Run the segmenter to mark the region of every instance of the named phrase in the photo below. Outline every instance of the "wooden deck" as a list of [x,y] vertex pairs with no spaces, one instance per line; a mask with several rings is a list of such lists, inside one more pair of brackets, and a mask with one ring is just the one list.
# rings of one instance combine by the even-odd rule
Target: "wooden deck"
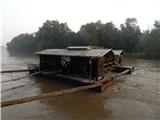
[[75,76],[62,74],[57,74],[56,76],[61,78],[73,80],[83,83],[90,84],[96,82],[92,80],[90,80],[87,78],[86,78]]
[[122,69],[123,71],[119,72],[113,72],[109,70],[108,70],[105,72],[104,73],[103,78],[99,80],[91,80],[88,78],[83,77],[79,75],[75,75],[74,73],[74,75],[70,74],[56,73],[54,71],[46,72],[42,72],[43,75],[50,75],[56,77],[62,78],[62,79],[75,81],[86,84],[90,84],[98,82],[102,82],[104,83],[113,79],[118,75],[119,77],[119,73],[120,73],[126,70],[128,70],[128,72],[124,74],[132,73],[130,72],[132,72],[134,68],[131,66],[120,66],[116,67],[113,68],[117,69]]
[[105,73],[104,78],[101,79],[96,81],[95,80],[91,80],[88,78],[86,78],[75,76],[70,75],[58,74],[56,76],[64,79],[68,79],[77,81],[83,83],[90,84],[102,81],[108,81],[112,79],[113,76],[114,78],[115,74],[116,73]]

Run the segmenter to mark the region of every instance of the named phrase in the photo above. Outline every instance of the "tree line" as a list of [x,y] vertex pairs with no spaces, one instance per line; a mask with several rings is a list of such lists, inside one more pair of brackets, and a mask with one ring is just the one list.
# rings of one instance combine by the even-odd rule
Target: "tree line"
[[7,43],[7,48],[11,56],[12,55],[18,55],[31,54],[37,51],[49,48],[65,48],[68,46],[79,46],[90,45],[99,46],[107,48],[118,49],[123,49],[125,52],[130,53],[141,53],[145,57],[157,59],[160,59],[160,21],[155,21],[153,25],[152,29],[150,29],[142,31],[138,25],[136,18],[127,18],[124,23],[120,25],[120,28],[118,28],[111,22],[106,23],[102,23],[100,20],[96,22],[87,23],[87,24],[81,26],[80,30],[77,32],[72,31],[68,26],[67,23],[60,23],[59,21],[55,20],[47,20],[47,21],[43,23],[42,27],[40,27],[38,31],[32,34],[24,33],[26,34],[21,34],[15,37],[10,41],[12,42]]

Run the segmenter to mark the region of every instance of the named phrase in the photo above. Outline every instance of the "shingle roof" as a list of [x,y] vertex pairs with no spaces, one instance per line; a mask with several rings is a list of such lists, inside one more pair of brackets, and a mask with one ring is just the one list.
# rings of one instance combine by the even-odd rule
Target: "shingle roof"
[[48,55],[63,56],[75,56],[79,57],[77,56],[82,57],[102,57],[106,54],[111,52],[112,53],[114,52],[110,49],[97,49],[83,50],[74,50],[60,49],[45,49],[47,50],[43,50],[35,53],[35,54],[40,55]]

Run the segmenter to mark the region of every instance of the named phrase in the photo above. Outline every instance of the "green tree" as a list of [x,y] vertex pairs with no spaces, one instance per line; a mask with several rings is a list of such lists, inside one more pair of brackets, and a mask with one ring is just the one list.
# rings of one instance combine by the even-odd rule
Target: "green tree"
[[11,55],[21,55],[32,54],[35,50],[35,39],[33,34],[29,34],[25,33],[27,34],[21,34],[15,37],[10,41],[12,42],[7,43],[7,49]]
[[99,45],[107,48],[118,49],[119,41],[118,35],[119,31],[118,30],[112,22],[108,22],[110,23],[103,24],[103,28],[100,35],[101,35],[99,38]]
[[93,23],[87,23],[86,25],[82,25],[79,31],[79,34],[85,39],[87,44],[90,45],[98,45],[99,41],[100,36],[101,38],[101,33],[103,26],[102,28],[102,24],[101,21],[97,21],[96,23],[91,22]]
[[40,50],[48,48],[64,48],[65,46],[65,38],[71,31],[66,23],[59,23],[59,21],[51,21],[47,20],[43,25],[43,26],[39,28],[39,30],[36,34],[36,40],[37,50]]
[[151,30],[147,30],[142,33],[138,25],[137,24],[137,20],[134,18],[127,18],[124,24],[121,24],[120,29],[116,28],[116,26],[111,22],[110,22],[103,24],[100,20],[96,22],[87,23],[87,24],[81,26],[80,30],[76,33],[70,30],[67,24],[65,23],[59,23],[61,22],[55,20],[51,21],[47,20],[39,29],[35,34],[21,34],[15,37],[7,44],[7,48],[9,52],[11,55],[20,54],[30,54],[34,52],[35,51],[50,48],[64,48],[68,46],[75,46],[92,45],[115,49],[122,49],[129,53],[138,52],[144,52],[146,57],[150,57],[158,59],[160,59],[160,21],[155,21],[155,22],[152,29]]
[[82,26],[79,32],[86,41],[87,44],[90,45],[100,46],[110,48],[117,48],[118,44],[118,30],[112,22],[111,22],[104,24],[103,25],[101,21],[98,21],[94,23],[93,22]]
[[82,46],[87,45],[86,40],[78,33],[72,32],[68,34],[65,39],[65,45],[66,47],[71,46]]
[[154,26],[153,24],[154,28],[148,33],[148,36],[145,36],[146,44],[144,44],[144,49],[145,55],[147,58],[151,58],[160,59],[160,21],[155,21]]
[[120,47],[121,45],[123,49],[128,52],[136,52],[138,51],[139,43],[140,39],[142,34],[138,25],[137,26],[137,22],[136,18],[127,18],[125,22],[125,24],[121,24],[120,29]]

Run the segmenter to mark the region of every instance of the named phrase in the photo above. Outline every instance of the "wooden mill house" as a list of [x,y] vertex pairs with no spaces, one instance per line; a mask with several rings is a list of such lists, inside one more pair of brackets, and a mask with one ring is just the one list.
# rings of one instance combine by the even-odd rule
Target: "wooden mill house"
[[68,47],[65,49],[47,49],[34,53],[40,56],[40,70],[45,71],[53,71],[56,76],[59,76],[65,78],[70,78],[81,81],[90,83],[96,81],[100,80],[104,78],[104,71],[115,62],[114,59],[115,56],[113,51],[111,50],[113,49],[108,49],[100,48],[92,46],[70,46],[72,47]]

